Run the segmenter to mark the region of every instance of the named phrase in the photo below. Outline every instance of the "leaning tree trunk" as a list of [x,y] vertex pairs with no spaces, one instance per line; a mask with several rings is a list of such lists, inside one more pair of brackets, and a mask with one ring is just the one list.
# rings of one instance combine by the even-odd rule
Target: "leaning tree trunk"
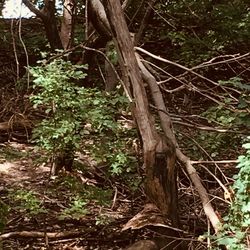
[[114,0],[105,0],[105,4],[114,42],[119,56],[119,61],[123,76],[123,78],[128,80],[124,83],[126,87],[126,92],[130,94],[133,101],[132,106],[132,110],[142,138],[143,144],[144,168],[145,166],[146,176],[145,189],[148,197],[161,211],[166,216],[172,220],[174,226],[178,225],[177,197],[176,178],[175,159],[176,157],[175,146],[168,138],[158,134],[155,127],[153,116],[150,114],[148,101],[141,74],[135,55],[134,48],[123,13],[120,1]]

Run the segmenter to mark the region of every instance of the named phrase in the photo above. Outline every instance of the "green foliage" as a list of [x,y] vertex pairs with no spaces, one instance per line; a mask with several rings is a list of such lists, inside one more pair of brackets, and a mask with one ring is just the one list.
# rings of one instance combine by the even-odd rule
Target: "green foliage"
[[70,207],[63,210],[60,215],[59,218],[60,219],[70,218],[73,219],[79,219],[86,215],[88,212],[87,207],[86,209],[87,202],[83,199],[77,196],[78,197],[73,198],[71,202]]
[[72,79],[80,80],[86,76],[82,71],[83,66],[74,66],[70,63],[62,60],[56,60],[49,64],[35,67],[30,70],[34,78],[34,88],[38,91],[30,97],[30,98],[34,105],[34,108],[42,107],[47,115],[47,118],[42,121],[39,126],[35,129],[34,134],[35,140],[39,146],[55,156],[65,150],[66,150],[69,144],[73,149],[79,147],[80,139],[80,134],[78,133],[81,125],[79,115],[83,109],[78,98],[84,95],[84,89],[72,85]]
[[[218,81],[218,83],[224,86],[227,86],[232,87],[240,93],[239,97],[238,98],[238,103],[236,103],[238,109],[243,110],[237,115],[236,113],[235,117],[239,119],[236,119],[236,123],[239,123],[241,120],[241,123],[246,125],[250,125],[250,117],[248,112],[244,112],[243,113],[244,109],[249,109],[250,107],[250,94],[249,96],[250,91],[250,87],[249,83],[244,82],[242,78],[238,77],[233,77],[228,80]],[[224,100],[225,104],[231,104],[235,103],[235,100],[230,96],[226,96]]]
[[30,216],[34,216],[40,213],[43,213],[47,211],[42,207],[42,203],[35,195],[32,191],[29,191],[20,189],[15,192],[10,196],[20,205],[18,205],[14,208],[22,211],[30,215]]
[[[86,141],[85,146],[96,156],[100,155],[100,158],[105,159],[113,164],[111,172],[119,174],[123,171],[117,167],[121,167],[130,162],[130,158],[127,153],[122,153],[124,143],[119,143],[119,147],[116,149],[121,138],[120,134],[125,132],[120,124],[116,122],[115,117],[119,114],[120,110],[127,106],[128,100],[123,96],[118,94],[110,93],[105,94],[96,89],[89,89],[82,87],[78,87],[73,80],[78,80],[82,79],[86,76],[82,71],[84,66],[73,65],[69,62],[61,60],[56,60],[51,63],[32,68],[31,72],[34,78],[34,87],[36,91],[31,97],[34,107],[43,109],[47,116],[37,127],[34,132],[34,137],[37,144],[51,155],[57,156],[69,148],[73,151],[79,149],[82,141]],[[96,142],[88,145],[90,139]]]
[[[177,60],[188,65],[193,65],[198,64],[212,57],[227,51],[246,51],[249,44],[250,32],[249,34],[250,24],[250,17],[248,9],[248,1],[230,0],[228,1],[224,0],[217,2],[212,0],[200,1],[187,0],[185,1],[159,1],[156,8],[161,15],[155,15],[155,25],[153,30],[151,36],[159,36],[159,39],[168,41],[174,48],[171,60],[172,59]],[[158,32],[154,30],[158,28]],[[152,41],[152,37],[148,40]]]
[[[124,132],[124,134],[118,133],[116,137],[100,138],[95,138],[96,144],[88,147],[98,164],[104,163],[109,165],[110,167],[109,173],[112,175],[120,175],[127,173],[133,172],[135,169],[137,159],[132,155],[131,156],[132,151],[131,142],[129,142],[128,137],[133,135]],[[99,143],[102,143],[102,147],[99,147]]]
[[2,232],[4,228],[7,221],[7,216],[9,211],[9,207],[5,202],[0,199],[0,232]]
[[97,204],[104,206],[110,206],[111,201],[112,197],[112,190],[111,190],[107,188],[106,189],[94,186],[89,185],[85,185],[79,182],[76,178],[68,176],[64,178],[62,185],[64,186],[77,196],[84,200],[89,201],[95,202]]
[[245,155],[241,155],[238,159],[238,163],[237,167],[239,170],[238,174],[234,176],[235,181],[232,187],[235,193],[235,196],[230,208],[228,215],[224,219],[224,225],[221,231],[216,238],[216,243],[219,245],[223,245],[227,246],[231,250],[240,250],[246,248],[246,236],[249,235],[250,221],[250,174],[249,176],[250,168],[250,143],[247,143],[242,146],[247,150]]
[[111,217],[106,214],[104,214],[100,213],[99,215],[95,217],[96,223],[94,224],[104,226],[106,225],[109,225],[113,220]]
[[[242,78],[237,77],[233,77],[227,80],[221,80],[217,82],[224,87],[230,87],[235,89],[239,93],[238,100],[229,94],[224,94],[224,105],[213,106],[206,110],[202,115],[207,118],[208,118],[209,122],[218,124],[224,126],[230,127],[245,126],[250,126],[250,119],[249,112],[246,110],[250,108],[249,100],[250,102],[249,90],[250,92],[250,87],[249,83],[244,82]],[[232,107],[234,107],[234,111]]]
[[245,91],[250,91],[250,85],[248,84],[246,84],[242,83],[243,79],[239,77],[234,77],[230,78],[231,79],[224,81],[226,80],[222,80],[218,81],[220,83],[218,84],[235,87],[237,89]]

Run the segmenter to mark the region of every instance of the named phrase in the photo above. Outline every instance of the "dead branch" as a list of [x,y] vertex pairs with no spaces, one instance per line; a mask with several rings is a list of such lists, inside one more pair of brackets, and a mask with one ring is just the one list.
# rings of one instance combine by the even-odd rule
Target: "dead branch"
[[[248,53],[241,55],[238,54],[234,55],[222,55],[215,57],[208,61],[196,66],[191,68],[192,70],[196,69],[200,69],[201,68],[214,66],[220,64],[224,64],[233,62],[237,62],[241,60],[244,60],[250,56],[250,55],[249,51]],[[227,57],[231,57],[228,59],[224,59],[220,61],[214,62],[216,60],[220,58],[224,58]]]
[[30,11],[34,13],[38,17],[42,19],[45,19],[46,17],[46,16],[41,10],[37,9],[33,3],[28,0],[22,0],[22,1]]
[[136,50],[148,55],[153,58],[158,60],[172,65],[182,69],[195,75],[201,78],[202,79],[207,81],[215,85],[216,86],[221,86],[218,83],[211,80],[196,72],[191,69],[184,66],[180,64],[169,60],[155,55],[147,51],[146,50],[139,47],[135,47],[135,51]]
[[164,216],[170,217],[174,226],[178,226],[179,222],[177,210],[177,190],[175,164],[175,148],[172,141],[160,136],[157,132],[152,114],[150,112],[148,106],[148,101],[146,92],[135,55],[133,48],[133,44],[119,1],[111,0],[105,0],[106,5],[107,15],[112,31],[113,38],[119,57],[119,62],[121,69],[121,71],[125,79],[125,86],[130,90],[133,95],[134,100],[134,104],[132,108],[133,114],[138,125],[143,144],[144,165],[147,178],[145,185],[145,189],[148,197],[161,211]]
[[173,119],[173,123],[176,124],[182,125],[184,126],[193,128],[206,131],[209,131],[221,133],[226,133],[243,134],[250,134],[246,131],[236,131],[229,129],[223,128],[219,128],[206,126],[202,126],[193,124],[189,124],[184,122],[178,121]]
[[197,173],[194,167],[192,166],[191,161],[188,157],[183,154],[179,148],[178,148],[176,152],[178,160],[184,164],[187,172],[192,182],[196,188],[201,200],[203,207],[205,213],[212,225],[216,233],[220,230],[221,226],[221,223],[219,219],[212,206],[211,201],[206,190],[202,184],[200,178]]
[[14,238],[18,237],[23,238],[21,237],[28,238],[41,238],[45,237],[54,239],[57,238],[75,237],[80,235],[83,233],[79,231],[55,232],[48,232],[30,231],[21,231],[19,232],[11,232],[3,234],[0,235],[0,241],[10,238]]
[[161,125],[166,136],[171,139],[173,144],[176,145],[176,155],[179,161],[184,165],[187,172],[192,182],[196,188],[201,200],[203,207],[204,211],[206,215],[210,221],[215,231],[218,232],[220,228],[221,223],[211,204],[208,194],[201,181],[195,169],[192,165],[190,159],[185,155],[181,151],[176,140],[172,129],[171,120],[170,116],[167,113],[166,107],[159,87],[155,79],[151,74],[145,67],[137,54],[137,60],[143,76],[143,78],[148,84],[151,90],[151,92],[161,120]]
[[[228,87],[220,85],[220,84],[196,72],[191,68],[191,69],[184,66],[180,64],[153,54],[144,49],[143,49],[139,47],[135,47],[133,48],[137,51],[139,51],[155,59],[169,64],[177,67],[181,69],[187,71],[181,75],[183,75],[187,73],[190,73],[212,84],[217,87],[219,87],[225,91],[227,94],[228,92]],[[202,95],[216,103],[220,105],[224,105],[223,104],[224,97],[213,94],[210,89],[208,90],[204,90],[202,91],[192,84],[190,84],[190,86],[194,91],[198,92]],[[238,100],[231,95],[230,95],[232,99],[235,99],[236,101]],[[220,101],[218,101],[215,97],[219,98]]]

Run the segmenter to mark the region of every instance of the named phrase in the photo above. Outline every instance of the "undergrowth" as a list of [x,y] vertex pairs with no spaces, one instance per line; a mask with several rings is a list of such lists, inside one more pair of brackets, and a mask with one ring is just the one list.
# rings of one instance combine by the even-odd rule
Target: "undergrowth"
[[120,175],[124,172],[130,172],[135,164],[136,160],[131,154],[131,145],[132,141],[127,139],[133,135],[132,130],[125,128],[117,119],[122,113],[126,116],[128,113],[128,101],[126,97],[118,93],[105,93],[95,88],[86,88],[77,86],[77,82],[83,81],[86,75],[82,72],[86,69],[86,66],[73,65],[69,62],[61,60],[56,60],[48,64],[44,64],[30,69],[34,79],[34,92],[31,98],[34,108],[38,108],[44,112],[46,116],[36,128],[34,131],[34,139],[38,146],[47,152],[51,159],[54,159],[64,152],[70,149],[73,155],[84,143],[84,149],[89,151],[98,163],[104,163],[110,165],[110,174]]
[[[223,218],[224,224],[222,229],[216,237],[216,245],[226,245],[227,249],[234,250],[238,250],[249,249],[250,223],[250,167],[250,142],[242,145],[246,150],[245,155],[241,155],[238,159],[238,163],[237,167],[239,170],[238,174],[234,176],[235,181],[232,187],[234,191],[234,199],[231,205],[229,210],[228,215]],[[250,137],[247,139],[250,140]]]

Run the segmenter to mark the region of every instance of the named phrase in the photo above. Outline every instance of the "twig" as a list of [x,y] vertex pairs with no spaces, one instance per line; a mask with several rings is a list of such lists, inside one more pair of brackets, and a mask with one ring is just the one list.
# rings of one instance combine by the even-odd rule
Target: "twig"
[[213,177],[224,191],[225,196],[228,197],[229,197],[229,198],[232,203],[231,195],[229,191],[226,187],[219,179],[219,178],[216,177],[208,168],[203,165],[199,165],[201,166]]
[[216,161],[206,161],[200,160],[202,161],[190,161],[192,165],[193,164],[215,164],[213,163],[220,164],[225,164],[236,163],[239,161],[235,160],[222,160],[218,161],[220,160]]
[[11,33],[13,45],[13,50],[15,58],[16,63],[16,67],[17,81],[19,80],[20,71],[19,66],[20,66],[17,54],[16,45],[15,37],[13,27],[14,19],[12,19],[11,22]]
[[[22,20],[21,13],[19,19],[19,24],[18,29],[19,39],[23,47],[25,53],[27,66],[27,90],[29,89],[30,79],[29,64],[29,58],[26,46],[22,38],[21,30]],[[21,6],[22,8],[22,5]]]
[[112,211],[114,207],[117,199],[117,195],[118,191],[117,187],[115,187],[115,193],[113,198],[112,207],[111,205],[111,209]]

